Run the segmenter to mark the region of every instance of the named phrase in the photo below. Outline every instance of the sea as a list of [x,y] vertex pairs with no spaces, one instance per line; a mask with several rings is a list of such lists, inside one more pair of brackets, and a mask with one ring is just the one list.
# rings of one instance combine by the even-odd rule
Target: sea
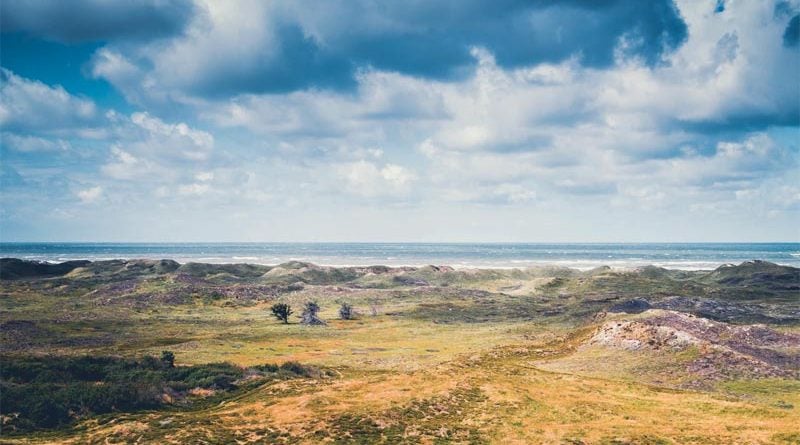
[[724,264],[738,264],[745,261],[762,260],[800,268],[800,243],[80,243],[40,243],[2,242],[0,246],[0,257],[11,257],[49,262],[60,262],[79,259],[98,260],[121,259],[172,259],[180,262],[276,264],[296,260],[331,266],[359,266],[376,265],[399,266],[446,265],[458,268],[523,268],[539,266],[561,266],[584,270],[602,266],[623,269],[652,265],[671,269],[692,270],[713,269]]

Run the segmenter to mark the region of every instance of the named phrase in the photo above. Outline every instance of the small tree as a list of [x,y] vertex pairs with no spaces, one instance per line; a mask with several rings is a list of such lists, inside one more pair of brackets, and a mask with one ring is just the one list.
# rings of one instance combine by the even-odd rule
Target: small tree
[[278,320],[283,321],[284,324],[288,324],[288,320],[289,316],[293,313],[291,306],[285,303],[275,303],[271,308],[272,313]]
[[169,368],[173,368],[174,366],[174,361],[175,357],[173,352],[169,351],[162,351],[161,356],[161,362],[166,366]]
[[301,317],[301,323],[308,325],[323,325],[327,323],[318,317],[318,314],[321,308],[315,301],[310,301],[305,303]]
[[342,320],[352,320],[355,316],[355,312],[352,306],[346,302],[341,304],[339,311],[339,315]]

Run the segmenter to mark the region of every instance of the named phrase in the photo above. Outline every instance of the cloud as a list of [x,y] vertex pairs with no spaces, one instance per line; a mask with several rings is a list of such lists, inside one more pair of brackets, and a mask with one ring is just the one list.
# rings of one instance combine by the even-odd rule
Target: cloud
[[[659,181],[673,189],[680,180],[685,187],[744,180],[744,165],[762,166],[748,174],[757,181],[782,169],[752,152],[737,162],[717,154],[718,142],[756,146],[775,143],[762,132],[775,125],[782,125],[797,111],[795,83],[766,81],[790,77],[784,59],[788,54],[778,38],[783,22],[773,19],[771,8],[755,4],[735,5],[727,9],[724,22],[712,14],[712,7],[681,3],[681,11],[694,33],[660,65],[650,66],[634,55],[619,54],[616,65],[603,69],[585,67],[575,57],[556,64],[543,63],[511,69],[501,66],[489,49],[477,47],[470,50],[478,69],[464,79],[446,82],[372,70],[361,73],[354,93],[343,94],[314,90],[281,95],[247,95],[214,107],[209,101],[204,117],[222,126],[242,127],[281,144],[291,145],[297,153],[331,156],[336,152],[326,147],[351,145],[392,147],[390,153],[415,151],[423,157],[417,185],[448,190],[439,197],[461,202],[503,201],[500,187],[535,192],[536,202],[545,202],[558,196],[621,196],[619,202],[645,204],[653,208],[671,203],[685,192],[644,186],[649,181]],[[358,164],[360,177],[377,178],[378,166]],[[776,146],[770,150],[786,164],[792,153]],[[670,174],[677,166],[686,167],[686,176]],[[766,87],[763,96],[752,97],[752,90]],[[723,125],[727,130],[710,130],[707,125]],[[406,108],[404,101],[393,98],[403,98],[419,107]],[[770,69],[752,70],[751,62]],[[665,172],[653,178],[652,167]],[[749,121],[749,125],[733,126],[739,120]]]
[[12,133],[2,133],[0,137],[2,140],[2,146],[18,152],[28,153],[45,152],[63,152],[71,150],[71,145],[68,141],[61,139],[50,139],[32,136],[23,136]]
[[395,122],[399,125],[408,124],[431,123],[448,117],[441,91],[445,84],[432,82],[392,73],[369,71],[360,74],[358,89],[352,94],[339,94],[328,91],[303,91],[280,95],[249,95],[222,102],[213,101],[203,102],[199,108],[202,118],[224,127],[242,127],[262,136],[280,137],[295,149],[310,141],[323,150],[316,142],[325,141],[328,147],[336,138],[347,138],[345,145],[350,152],[357,146],[362,148],[376,145],[387,133],[387,129]]
[[789,47],[797,47],[800,40],[800,14],[797,14],[791,19],[785,29],[783,36],[783,42],[784,46]]
[[77,97],[70,94],[60,86],[49,86],[38,81],[23,78],[4,68],[0,68],[0,128],[6,131],[56,134],[85,129],[98,125],[99,114],[96,106],[92,100]]
[[797,168],[800,164],[800,155],[796,150],[778,144],[765,133],[754,133],[739,141],[721,141],[717,143],[715,153],[709,156],[694,155],[673,159],[652,161],[650,165],[658,165],[655,175],[663,174],[663,179],[676,184],[707,186],[723,186],[730,184],[737,188],[760,181],[765,177],[775,176],[780,172]]
[[110,148],[112,160],[99,168],[106,175],[114,179],[123,180],[128,180],[148,176],[154,173],[155,168],[154,164],[146,160],[141,160],[121,148],[119,144],[115,144]]
[[103,192],[103,188],[99,186],[95,186],[90,188],[79,190],[76,194],[82,203],[86,204],[95,202],[102,196]]
[[[467,77],[475,67],[470,48],[482,47],[494,54],[501,68],[515,68],[543,63],[557,63],[573,57],[585,66],[606,67],[613,64],[620,41],[625,40],[627,54],[641,58],[649,67],[660,64],[666,55],[680,46],[687,38],[687,28],[671,0],[591,2],[570,0],[522,2],[513,0],[499,2],[479,1],[401,2],[389,4],[372,0],[318,2],[298,1],[256,2],[204,2],[205,15],[193,21],[186,31],[165,43],[136,48],[112,43],[95,62],[94,75],[107,79],[123,91],[131,91],[138,83],[157,82],[150,94],[213,98],[236,96],[240,94],[280,93],[311,89],[351,90],[356,87],[359,73],[364,70],[394,72],[426,79],[452,80]],[[108,54],[122,53],[118,60],[135,61],[137,68],[126,67],[124,77],[115,69],[109,69]],[[140,70],[140,79],[134,79],[126,75]]]
[[200,130],[193,129],[185,123],[169,124],[146,113],[136,112],[130,116],[130,121],[144,131],[147,141],[138,143],[139,146],[146,144],[150,145],[161,154],[170,157],[176,156],[191,160],[203,160],[207,158],[214,145],[214,138],[210,133]]
[[214,145],[214,138],[210,133],[190,127],[185,123],[168,123],[142,112],[135,112],[128,117],[122,116],[114,116],[114,131],[117,135],[110,147],[110,159],[101,167],[101,171],[110,178],[121,180],[146,180],[150,182],[164,181],[180,176],[179,172],[185,168],[203,164],[211,155]]
[[152,82],[147,80],[145,74],[142,69],[118,52],[108,48],[99,48],[94,54],[89,64],[91,76],[96,79],[104,79],[119,89],[129,102],[137,104],[143,103],[145,95],[151,99],[157,97],[158,93],[148,90]]
[[381,177],[394,189],[402,189],[415,179],[415,175],[405,168],[398,165],[388,164],[380,170]]
[[72,43],[77,42],[119,40],[147,40],[179,34],[193,17],[199,12],[191,0],[135,0],[120,2],[104,0],[77,0],[66,2],[39,0],[11,0],[0,3],[0,26],[4,32],[22,32],[45,39]]
[[[360,0],[309,5],[303,2],[198,2],[194,17],[183,31],[153,42],[114,36],[84,66],[90,83],[107,80],[123,93],[132,110],[100,110],[91,99],[4,70],[0,109],[4,158],[3,181],[16,188],[1,199],[20,228],[37,214],[71,215],[72,220],[117,221],[120,228],[132,221],[165,226],[165,233],[184,234],[187,225],[211,235],[227,231],[253,236],[342,238],[334,230],[349,231],[353,239],[379,227],[395,227],[399,238],[440,236],[506,239],[567,230],[595,239],[611,233],[615,239],[657,239],[665,232],[684,239],[746,235],[757,226],[761,237],[786,237],[796,233],[800,110],[799,51],[785,38],[800,5],[797,1],[588,2],[579,0],[487,3],[478,1],[378,3]],[[102,187],[102,206],[61,206],[89,187]],[[447,233],[431,233],[431,227],[447,227]]]
[[361,161],[339,165],[337,171],[340,177],[344,179],[348,190],[355,194],[366,197],[389,196],[398,196],[407,193],[410,185],[416,178],[415,174],[406,168],[395,164],[387,164],[381,167],[371,162],[361,160]]
[[209,184],[199,183],[192,183],[179,186],[178,193],[182,195],[189,195],[200,196],[205,194],[209,192],[210,188]]
[[471,203],[497,205],[511,205],[522,206],[531,203],[536,200],[537,196],[536,192],[523,185],[514,183],[502,183],[468,187],[450,186],[441,189],[441,197],[446,201],[461,203]]
[[214,179],[214,173],[212,172],[200,172],[196,174],[195,175],[195,179],[202,182],[210,181]]

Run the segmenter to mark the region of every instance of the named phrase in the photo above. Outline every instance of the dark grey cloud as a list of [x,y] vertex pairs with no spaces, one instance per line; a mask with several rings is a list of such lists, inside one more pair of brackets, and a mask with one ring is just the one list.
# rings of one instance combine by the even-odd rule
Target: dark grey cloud
[[304,33],[295,23],[280,24],[277,34],[280,39],[280,44],[275,55],[263,55],[263,60],[244,61],[239,65],[220,66],[201,77],[188,88],[192,92],[203,96],[214,97],[233,95],[244,92],[249,93],[285,93],[306,88],[312,86],[317,88],[347,90],[352,89],[357,85],[354,75],[356,67],[352,61],[326,51]]
[[242,62],[236,66],[219,67],[215,74],[197,79],[190,87],[195,94],[218,96],[239,93],[282,93],[299,89],[316,88],[347,90],[356,85],[355,76],[359,69],[368,68],[398,72],[429,79],[454,80],[465,78],[472,73],[476,62],[470,51],[472,47],[483,47],[492,53],[501,67],[512,68],[578,57],[582,65],[601,68],[613,65],[615,50],[623,38],[628,42],[627,53],[639,57],[651,66],[660,63],[664,54],[679,47],[687,37],[687,28],[672,0],[631,1],[615,0],[545,0],[531,1],[509,0],[467,0],[386,2],[370,0],[335,2],[335,8],[322,10],[311,2],[292,3],[268,12],[272,16],[267,20],[277,29],[276,40],[263,51],[271,56]]
[[197,9],[191,0],[129,0],[123,1],[101,0],[72,0],[68,1],[42,0],[4,0],[0,5],[0,28],[5,32],[22,32],[43,39],[69,43],[93,41],[106,41],[124,39],[137,39],[146,40],[173,35],[181,32],[196,13]]
[[[633,51],[651,64],[658,63],[663,53],[679,46],[687,38],[687,28],[672,0],[637,2],[611,0],[597,1],[564,0],[516,1],[471,1],[418,2],[402,2],[385,8],[385,16],[400,23],[395,28],[376,37],[351,33],[334,37],[353,58],[380,68],[433,77],[445,77],[462,73],[464,65],[471,63],[469,47],[483,46],[496,56],[499,65],[505,68],[522,66],[545,62],[556,62],[578,54],[584,65],[603,67],[613,63],[614,50],[621,38],[626,36],[635,41]],[[354,9],[347,17],[358,17],[356,8],[377,9],[373,2],[350,2]]]
[[784,19],[790,17],[797,12],[789,1],[785,0],[780,0],[775,3],[773,15],[775,19]]
[[800,14],[793,17],[789,22],[787,26],[783,35],[783,42],[784,46],[789,47],[798,47],[798,43],[800,40]]
[[[538,62],[557,62],[577,54],[583,65],[601,68],[613,64],[615,48],[623,37],[629,41],[629,53],[642,58],[649,66],[658,64],[664,54],[679,47],[687,38],[687,28],[672,0],[661,0],[644,2],[612,1],[586,2],[581,1],[545,2],[526,7],[518,14],[514,14],[504,20],[500,20],[474,31],[475,43],[486,47],[496,56],[499,65],[505,67],[516,67]],[[464,39],[470,40],[471,31]],[[475,22],[480,23],[480,19],[475,16]]]
[[774,112],[755,111],[751,113],[735,113],[712,120],[685,120],[677,119],[667,125],[667,128],[678,129],[690,132],[715,136],[728,136],[743,132],[759,131],[774,126],[800,126],[800,103]]

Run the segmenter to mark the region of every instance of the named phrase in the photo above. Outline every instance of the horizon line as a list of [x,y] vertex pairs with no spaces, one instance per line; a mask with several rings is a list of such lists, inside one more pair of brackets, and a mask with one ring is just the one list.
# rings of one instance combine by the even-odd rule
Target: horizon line
[[589,245],[594,244],[598,245],[607,244],[800,244],[800,240],[788,241],[294,241],[169,241],[76,241],[72,240],[64,241],[8,241],[0,240],[0,245],[5,244],[444,244],[574,244]]

